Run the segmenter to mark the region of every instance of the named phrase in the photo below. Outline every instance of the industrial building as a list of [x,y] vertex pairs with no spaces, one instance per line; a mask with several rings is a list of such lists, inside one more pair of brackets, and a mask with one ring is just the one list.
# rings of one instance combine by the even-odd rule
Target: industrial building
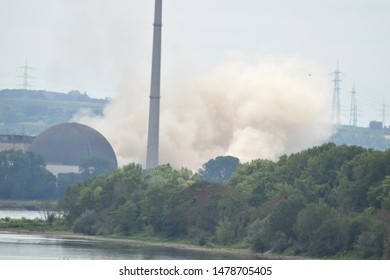
[[17,135],[0,135],[0,151],[11,150],[20,150],[24,152],[29,151],[39,155],[43,156],[48,170],[55,175],[80,172],[79,168],[82,161],[89,158],[98,158],[107,162],[107,172],[118,167],[116,156],[110,144],[103,135],[94,129],[88,126],[76,123],[62,123],[47,129],[37,136]]
[[105,160],[107,164],[108,171],[117,168],[117,161],[116,156],[110,144],[103,135],[94,129],[88,126],[76,123],[62,123],[54,126],[44,131],[36,137],[29,147],[28,150],[36,154],[42,155],[45,160],[47,169],[55,175],[70,173],[79,173],[79,167],[82,160],[90,158],[99,158]]

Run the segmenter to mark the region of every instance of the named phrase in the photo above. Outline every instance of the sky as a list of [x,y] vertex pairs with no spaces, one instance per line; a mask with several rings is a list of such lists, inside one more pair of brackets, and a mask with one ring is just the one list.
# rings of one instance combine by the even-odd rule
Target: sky
[[[358,125],[367,127],[370,120],[382,121],[383,102],[390,113],[390,81],[388,77],[390,72],[390,1],[384,0],[205,0],[190,1],[180,0],[163,0],[163,28],[161,105],[167,119],[175,120],[184,116],[186,111],[174,112],[174,106],[179,107],[189,100],[204,105],[207,96],[205,87],[216,88],[216,84],[227,87],[224,92],[235,87],[240,89],[237,94],[253,98],[238,81],[231,82],[237,78],[250,85],[251,90],[284,96],[283,102],[264,98],[256,101],[283,104],[273,110],[287,109],[288,102],[295,104],[297,100],[308,107],[315,108],[323,115],[314,117],[318,121],[329,120],[333,93],[333,73],[338,62],[341,73],[341,124],[349,124],[351,91],[355,86],[358,111]],[[29,88],[63,92],[78,90],[94,97],[131,102],[132,110],[147,110],[149,91],[152,43],[154,0],[0,0],[0,35],[2,39],[0,46],[0,88],[21,88],[23,83],[24,65],[28,64]],[[249,125],[240,131],[230,131],[229,137],[234,138],[251,130]],[[234,151],[237,143],[231,143],[219,152]],[[234,113],[245,111],[246,105],[240,108],[232,107]],[[144,139],[145,131],[141,129],[138,136],[141,143]],[[310,90],[323,93],[317,100],[316,94],[309,94]],[[290,89],[298,94],[292,95],[283,92]],[[276,114],[275,122],[284,118]],[[246,80],[250,75],[257,83]],[[388,120],[387,126],[390,122],[390,114],[385,113]],[[298,84],[304,88],[301,96]],[[225,95],[234,101],[235,95]],[[215,94],[221,101],[225,97]],[[260,85],[261,79],[269,81]],[[220,87],[212,93],[222,91]],[[243,120],[248,121],[248,115]],[[181,103],[173,100],[180,99]]]
[[[167,77],[174,67],[191,68],[194,74],[204,71],[221,62],[228,53],[237,52],[250,56],[290,56],[303,58],[319,64],[329,73],[330,84],[338,60],[342,72],[341,97],[342,122],[349,123],[350,93],[354,83],[357,94],[359,124],[366,125],[368,120],[375,119],[381,120],[382,104],[390,93],[389,75],[390,71],[390,37],[387,32],[390,25],[390,0],[257,0],[199,0],[195,1],[163,0],[163,77]],[[95,97],[115,97],[118,91],[118,84],[129,75],[138,75],[147,80],[150,75],[153,11],[154,0],[34,0],[0,0],[0,34],[2,41],[0,48],[0,88],[18,88],[23,84],[24,66],[26,62],[32,68],[28,71],[30,88],[66,92],[76,89]]]

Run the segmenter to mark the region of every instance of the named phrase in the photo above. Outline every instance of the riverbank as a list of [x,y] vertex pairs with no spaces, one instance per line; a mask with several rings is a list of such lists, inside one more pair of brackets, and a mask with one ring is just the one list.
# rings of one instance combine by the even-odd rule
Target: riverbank
[[31,219],[16,219],[7,217],[0,219],[0,232],[6,232],[16,234],[25,234],[38,235],[53,238],[59,238],[78,239],[95,241],[119,243],[139,246],[174,249],[215,254],[229,254],[241,259],[303,259],[298,257],[277,255],[270,253],[255,253],[249,249],[245,248],[245,244],[237,245],[234,247],[222,246],[215,244],[209,244],[202,246],[192,243],[188,240],[174,240],[148,234],[137,235],[133,236],[118,236],[114,235],[104,236],[96,236],[74,233],[69,227],[65,225],[63,219],[57,218],[53,220],[51,224],[41,218]]
[[74,233],[70,231],[54,231],[50,232],[44,231],[29,231],[18,229],[9,229],[1,228],[0,233],[25,234],[38,235],[51,238],[62,238],[92,241],[117,243],[118,244],[143,246],[147,247],[166,248],[172,249],[206,253],[210,254],[227,255],[234,256],[234,259],[260,259],[277,260],[300,259],[304,259],[299,257],[283,256],[270,253],[254,253],[249,249],[227,248],[217,247],[209,248],[188,244],[172,241],[166,241],[162,242],[156,241],[148,241],[136,239],[129,237],[105,236],[92,236]]

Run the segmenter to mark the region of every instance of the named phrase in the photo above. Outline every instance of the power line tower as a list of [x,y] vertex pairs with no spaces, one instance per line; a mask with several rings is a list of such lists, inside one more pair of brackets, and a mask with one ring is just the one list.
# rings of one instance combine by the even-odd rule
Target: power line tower
[[33,70],[35,69],[29,66],[28,65],[27,60],[26,58],[25,65],[18,68],[23,70],[23,75],[18,78],[22,79],[22,83],[20,85],[24,90],[28,90],[31,85],[29,81],[33,78],[29,73],[32,69]]
[[337,66],[335,71],[333,72],[334,76],[334,81],[333,79],[334,84],[334,88],[332,106],[331,119],[331,123],[335,124],[340,125],[340,85],[341,81],[340,76],[341,72],[339,70],[339,64],[337,60]]
[[350,116],[350,120],[349,124],[354,127],[357,127],[357,106],[356,93],[355,86],[353,86],[351,93],[351,99]]

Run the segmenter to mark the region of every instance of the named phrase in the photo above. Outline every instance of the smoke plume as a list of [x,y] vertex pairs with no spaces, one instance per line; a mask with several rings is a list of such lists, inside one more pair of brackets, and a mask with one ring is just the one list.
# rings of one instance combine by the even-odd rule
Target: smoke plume
[[[221,64],[201,75],[191,75],[181,70],[162,77],[160,132],[160,164],[169,163],[176,168],[187,167],[196,170],[210,159],[220,155],[229,155],[237,157],[243,162],[259,158],[275,160],[281,155],[296,152],[319,143],[328,137],[330,132],[325,124],[329,115],[330,94],[328,75],[312,62],[297,58],[275,57],[266,57],[250,58],[237,54],[228,56]],[[146,79],[132,79],[132,82],[123,81],[119,86],[117,95],[105,109],[103,117],[91,117],[81,111],[73,120],[92,126],[103,134],[112,145],[121,165],[133,162],[144,164],[146,156],[146,146],[149,98],[149,85]]]

